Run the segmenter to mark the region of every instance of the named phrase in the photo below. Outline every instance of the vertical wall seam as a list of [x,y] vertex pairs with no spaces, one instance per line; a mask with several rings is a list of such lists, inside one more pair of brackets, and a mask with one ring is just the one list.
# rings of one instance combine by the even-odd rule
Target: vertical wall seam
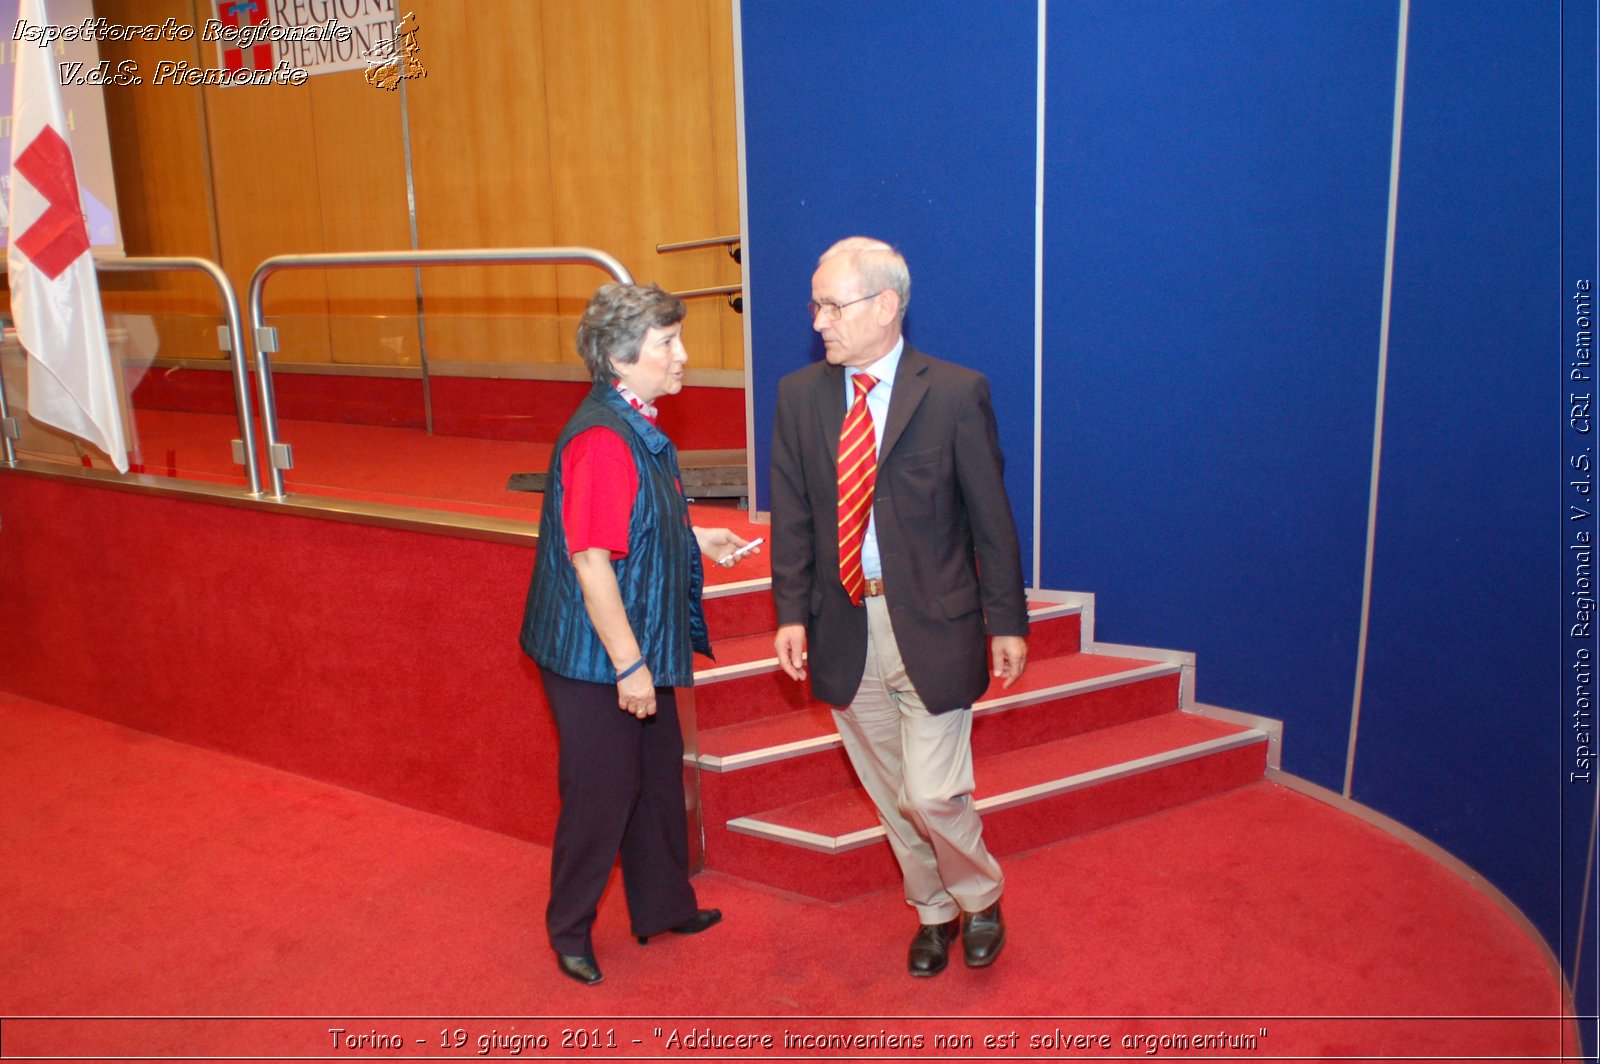
[[1391,317],[1398,194],[1400,172],[1409,13],[1409,0],[1400,0],[1385,247],[1382,300],[1368,509],[1357,654],[1343,793],[1344,797],[1351,798],[1367,655],[1381,461]]
[[[1597,831],[1600,827],[1600,789],[1596,789],[1594,805],[1591,814],[1587,854],[1584,866],[1583,885],[1581,890],[1576,932],[1573,939],[1572,968],[1567,978],[1569,987],[1575,998],[1582,973],[1581,967],[1585,957],[1584,940],[1589,912],[1591,892],[1593,888],[1596,862]],[[1564,824],[1558,826],[1562,840],[1561,846],[1564,851]],[[1559,863],[1560,869],[1565,869],[1564,853]],[[1565,947],[1563,942],[1557,944],[1558,950]]]
[[736,170],[739,199],[741,287],[744,311],[740,316],[744,345],[743,371],[744,375],[745,427],[747,461],[748,513],[758,521],[763,512],[759,509],[755,410],[754,394],[755,378],[753,365],[754,353],[752,320],[754,309],[751,294],[751,252],[749,238],[748,170],[746,144],[742,35],[742,0],[730,0],[736,130]]
[[[216,191],[215,164],[209,129],[209,112],[206,101],[206,92],[202,89],[195,94],[199,123],[198,131],[199,137],[203,184],[205,193],[210,236],[212,240],[213,252],[212,258],[221,265],[224,256],[220,227],[220,213]],[[190,26],[201,24],[195,0],[190,1]],[[197,66],[204,66],[204,60],[196,43],[195,60]],[[249,358],[248,351],[242,350],[238,353],[241,358]]]
[[[1600,789],[1596,789],[1588,834],[1588,843],[1578,907],[1576,931],[1572,939],[1572,967],[1567,980],[1572,998],[1576,1001],[1585,953],[1585,941],[1595,882],[1597,847],[1600,842]],[[1564,802],[1558,802],[1558,878],[1565,878],[1566,860]],[[1559,184],[1559,200],[1564,209],[1567,199],[1566,174],[1566,122],[1562,117],[1559,154],[1563,162]],[[1567,38],[1566,8],[1563,4],[1559,21],[1561,46],[1561,80],[1564,96],[1567,80],[1565,42]],[[1558,951],[1565,949],[1567,940],[1565,930],[1566,908],[1563,900],[1559,905]],[[1595,217],[1600,217],[1600,174],[1596,174],[1592,194]],[[1595,158],[1600,159],[1600,126],[1596,126],[1594,138]],[[1600,43],[1600,10],[1596,10],[1594,20],[1595,40]],[[1563,252],[1566,246],[1566,230],[1563,216],[1560,232]],[[1600,68],[1596,68],[1593,88],[1600,92]],[[1600,1001],[1600,985],[1593,992]]]
[[1033,432],[1032,585],[1036,590],[1042,586],[1042,501],[1043,357],[1043,296],[1045,141],[1047,0],[1038,0],[1037,34],[1035,223],[1034,264],[1034,371],[1033,391],[1034,423]]
[[[419,233],[412,146],[409,123],[409,107],[406,79],[401,79],[399,89],[399,98],[403,152],[405,183],[411,246],[412,251],[420,250]],[[423,396],[426,434],[431,436],[433,432],[433,413],[423,280],[420,267],[413,267],[414,292],[417,315],[417,332],[419,344],[419,364]]]

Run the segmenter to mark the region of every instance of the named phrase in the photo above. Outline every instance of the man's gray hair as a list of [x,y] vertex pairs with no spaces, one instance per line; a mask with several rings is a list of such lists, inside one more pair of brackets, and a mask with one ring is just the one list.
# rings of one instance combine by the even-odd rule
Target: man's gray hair
[[887,289],[895,290],[899,298],[899,318],[903,320],[910,301],[910,279],[909,270],[902,254],[895,248],[882,240],[861,236],[853,236],[838,241],[819,257],[818,264],[838,255],[849,255],[853,269],[862,282],[864,295]]
[[686,314],[686,306],[683,300],[654,284],[647,286],[617,283],[608,283],[600,287],[591,298],[579,323],[576,339],[577,349],[594,382],[612,384],[618,379],[611,362],[631,364],[638,360],[646,334],[652,328],[664,328],[682,322]]

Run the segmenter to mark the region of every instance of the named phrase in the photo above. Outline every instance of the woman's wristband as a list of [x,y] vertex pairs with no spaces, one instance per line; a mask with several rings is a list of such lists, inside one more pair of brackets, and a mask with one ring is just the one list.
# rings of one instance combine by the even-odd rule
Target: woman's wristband
[[645,660],[641,655],[641,658],[625,669],[618,672],[615,679],[619,682],[632,674],[645,665]]

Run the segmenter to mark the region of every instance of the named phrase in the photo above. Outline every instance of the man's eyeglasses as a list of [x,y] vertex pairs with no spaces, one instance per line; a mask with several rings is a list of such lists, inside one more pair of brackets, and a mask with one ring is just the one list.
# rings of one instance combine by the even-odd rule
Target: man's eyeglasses
[[857,303],[872,299],[886,290],[881,289],[876,292],[842,304],[825,301],[811,301],[806,304],[810,317],[814,319],[821,313],[825,315],[828,320],[838,320],[842,315],[844,309]]

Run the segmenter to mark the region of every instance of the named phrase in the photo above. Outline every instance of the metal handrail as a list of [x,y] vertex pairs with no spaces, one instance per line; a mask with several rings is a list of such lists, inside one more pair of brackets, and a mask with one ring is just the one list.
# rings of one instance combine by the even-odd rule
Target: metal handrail
[[244,335],[237,296],[226,274],[218,264],[203,258],[182,256],[166,257],[102,257],[94,256],[95,269],[111,272],[147,272],[177,270],[192,270],[204,273],[211,278],[220,293],[227,315],[226,333],[219,327],[219,348],[228,354],[234,379],[236,409],[241,433],[239,452],[235,457],[245,468],[251,495],[260,495],[259,463],[254,432]]
[[[633,284],[632,274],[613,256],[597,249],[581,247],[532,248],[328,253],[277,256],[264,260],[253,273],[248,296],[250,320],[255,343],[258,384],[261,395],[261,418],[269,459],[268,466],[273,499],[281,501],[284,497],[282,470],[293,466],[291,448],[279,439],[269,355],[278,351],[276,329],[265,327],[262,303],[266,281],[274,274],[286,270],[303,269],[384,266],[551,264],[556,265],[592,265],[610,274],[617,282]],[[426,392],[427,380],[425,365],[423,377]]]
[[742,285],[728,285],[681,291],[671,293],[683,299],[715,295],[734,294],[742,293]]
[[742,285],[735,284],[680,291],[672,293],[680,298],[685,299],[719,295],[725,295],[729,297],[727,301],[730,308],[739,313],[743,313],[742,290]]
[[700,240],[665,244],[658,244],[655,249],[659,253],[738,243],[742,240],[741,236],[736,234],[726,236],[709,238]]
[[736,234],[699,240],[656,245],[656,250],[658,254],[716,246],[727,246],[730,257],[737,263],[742,263],[741,250],[742,236]]

